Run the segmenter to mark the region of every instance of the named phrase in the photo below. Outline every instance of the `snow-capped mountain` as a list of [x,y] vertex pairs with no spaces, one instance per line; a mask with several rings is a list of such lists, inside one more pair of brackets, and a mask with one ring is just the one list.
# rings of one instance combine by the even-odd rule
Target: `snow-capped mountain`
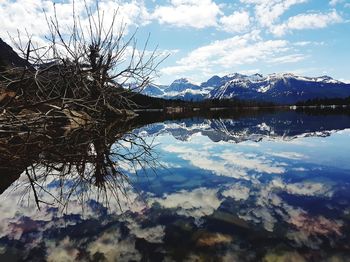
[[[240,78],[247,77],[243,75],[238,73],[233,73],[235,74],[231,74],[221,77],[220,77],[216,75],[212,77],[207,81],[202,83],[201,86],[201,87],[206,88],[212,88],[212,89],[220,87],[224,85],[228,82],[232,80],[238,78]],[[257,77],[261,77],[263,76],[259,74],[255,74],[251,76],[252,78]]]
[[166,93],[177,92],[182,92],[186,90],[187,89],[194,90],[198,90],[202,88],[196,83],[190,80],[185,78],[175,80],[167,89],[166,87],[165,91]]
[[188,101],[192,100],[196,101],[203,100],[203,98],[207,96],[212,89],[208,90],[207,88],[203,88],[197,83],[185,78],[181,78],[174,81],[169,87],[165,88],[163,97],[169,99],[179,99]]
[[143,94],[154,97],[163,97],[165,93],[164,90],[168,86],[155,85],[151,85],[153,84],[147,86],[142,90],[142,94]]
[[204,89],[194,89],[196,90],[190,89],[185,89],[184,91],[178,92],[173,92],[167,93],[162,97],[169,99],[180,99],[186,101],[200,101],[204,99],[210,92],[212,90]]
[[290,73],[272,74],[265,76],[260,74],[246,75],[236,73],[221,77],[216,75],[199,85],[189,80],[184,78],[176,80],[168,87],[157,90],[153,87],[152,92],[147,89],[143,94],[171,99],[175,99],[192,100],[196,101],[204,99],[226,99],[237,98],[243,100],[253,100],[273,102],[283,104],[290,104],[310,99],[321,98],[344,98],[350,96],[350,84],[343,83],[328,76],[312,77],[299,76]]
[[271,74],[266,76],[258,75],[247,76],[243,75],[238,75],[223,85],[212,90],[206,98],[213,99],[224,99],[237,98],[245,100],[252,100],[269,101],[282,104],[295,103],[299,101],[304,101],[309,99],[322,98],[344,98],[350,96],[350,85],[341,82],[327,76],[315,77],[305,77],[287,73],[284,74]]

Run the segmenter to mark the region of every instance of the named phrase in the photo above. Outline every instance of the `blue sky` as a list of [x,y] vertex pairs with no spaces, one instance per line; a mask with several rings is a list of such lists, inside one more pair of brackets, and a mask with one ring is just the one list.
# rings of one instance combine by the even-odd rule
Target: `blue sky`
[[[237,72],[249,74],[258,73],[290,72],[308,76],[328,75],[341,80],[350,82],[350,68],[348,64],[350,60],[350,0],[195,0],[138,0],[122,1],[102,0],[100,4],[107,13],[119,7],[120,18],[128,24],[128,33],[138,28],[137,38],[141,44],[151,32],[150,48],[158,45],[159,51],[171,54],[169,58],[161,64],[156,82],[169,85],[175,78],[186,77],[198,82],[205,81],[213,75],[222,75]],[[0,20],[9,22],[0,28],[0,37],[7,39],[7,32],[13,33],[19,27],[22,31],[25,25],[39,42],[46,32],[40,12],[43,7],[49,14],[52,10],[52,1],[46,0],[0,0]],[[56,1],[60,17],[64,22],[69,20],[71,0],[67,1]],[[76,0],[78,9],[84,10],[82,5]]]

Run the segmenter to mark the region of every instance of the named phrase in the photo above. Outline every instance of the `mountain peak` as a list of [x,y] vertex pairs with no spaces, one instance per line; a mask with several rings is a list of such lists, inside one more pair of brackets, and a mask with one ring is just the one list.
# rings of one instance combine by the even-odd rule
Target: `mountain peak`
[[191,80],[187,78],[181,78],[176,80],[164,91],[168,92],[177,93],[185,91],[186,89],[190,89],[195,90],[200,89],[200,87],[198,84]]
[[180,78],[175,80],[174,80],[172,84],[187,84],[198,85],[198,83],[194,82],[194,81],[187,78]]
[[337,84],[335,83],[342,84],[343,84],[343,82],[336,80],[329,76],[325,75],[317,77],[308,77],[299,75],[292,73],[275,73],[267,75],[267,79],[270,80],[274,80],[290,78],[295,79],[300,81],[317,82],[330,83]]
[[266,76],[268,79],[272,79],[279,78],[277,79],[286,78],[294,78],[298,77],[298,76],[292,73],[286,72],[282,72],[284,73],[275,73],[269,74]]
[[326,75],[322,75],[324,76],[317,77],[316,80],[317,81],[319,81],[329,83],[344,83],[331,77]]
[[243,74],[237,73],[231,73],[233,74],[229,74],[225,76],[224,77],[224,78],[235,79],[241,79],[246,77],[248,76]]

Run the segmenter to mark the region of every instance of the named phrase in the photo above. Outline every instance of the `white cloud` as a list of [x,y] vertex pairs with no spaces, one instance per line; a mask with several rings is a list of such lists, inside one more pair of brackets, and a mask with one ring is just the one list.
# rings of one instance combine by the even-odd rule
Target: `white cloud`
[[326,43],[323,41],[318,41],[320,42],[314,41],[298,41],[300,42],[295,42],[293,43],[295,46],[302,47],[313,45],[314,46],[324,46]]
[[260,36],[260,31],[256,30],[246,34],[229,38],[224,40],[216,41],[208,45],[200,47],[192,51],[185,57],[177,61],[177,65],[164,68],[161,70],[164,74],[171,75],[179,75],[195,71],[197,76],[201,73],[208,76],[220,68],[222,72],[227,69],[231,70],[235,66],[245,64],[245,65],[260,61],[266,61],[279,56],[289,50],[289,43],[285,40],[269,40],[263,41]]
[[269,62],[272,63],[280,64],[289,63],[295,63],[303,60],[307,57],[305,55],[301,54],[292,54],[290,55],[282,56],[270,59]]
[[[239,71],[239,66],[262,62],[272,64],[295,63],[305,60],[308,57],[303,52],[293,49],[293,43],[281,39],[263,40],[261,37],[263,30],[270,32],[276,36],[282,36],[293,30],[311,29],[324,28],[332,24],[342,22],[342,17],[335,10],[328,13],[308,13],[296,15],[291,17],[285,21],[282,20],[288,10],[295,6],[308,2],[310,0],[241,0],[240,2],[245,5],[244,10],[236,11],[230,14],[223,15],[222,13],[215,14],[216,20],[211,15],[207,21],[213,21],[209,24],[203,24],[199,15],[193,25],[188,25],[187,18],[180,21],[178,25],[183,26],[189,26],[199,28],[203,28],[207,26],[214,26],[218,29],[231,33],[241,33],[247,30],[251,30],[250,32],[242,35],[237,35],[233,37],[222,40],[215,41],[207,45],[196,48],[180,59],[173,65],[164,68],[160,71],[166,76],[172,76],[172,78],[176,78],[185,76],[195,78],[199,81],[207,78],[214,74],[228,72]],[[172,4],[177,6],[188,5],[194,5],[195,1],[182,1],[172,1]],[[298,48],[317,43],[308,41],[299,41],[294,46]],[[248,10],[249,6],[254,7],[254,16],[250,16]],[[173,15],[170,19],[180,19],[181,16]],[[208,4],[212,1],[204,1]]]
[[295,42],[294,45],[299,46],[307,46],[311,44],[313,42],[307,41],[298,41],[300,42]]
[[339,81],[350,84],[350,79],[348,79],[340,78]]
[[333,12],[327,13],[301,14],[291,17],[285,22],[279,25],[274,26],[272,29],[272,33],[278,36],[281,36],[285,34],[290,30],[296,30],[311,29],[324,28],[332,24],[339,23],[343,21],[342,17],[335,11],[331,11]]
[[186,27],[203,28],[217,25],[217,16],[221,13],[220,8],[216,3],[211,0],[203,0],[199,1],[187,0],[172,0],[170,5],[164,6],[157,6],[151,16],[153,19],[157,19],[161,24],[168,24],[179,27]]
[[[277,36],[281,36],[285,34],[290,30],[315,29],[320,28],[324,28],[334,23],[338,23],[343,21],[342,17],[334,10],[334,11],[327,13],[313,13],[299,14],[295,16],[288,18],[286,22],[281,22],[282,16],[292,7],[296,5],[305,3],[310,0],[241,0],[241,2],[247,4],[254,5],[255,14],[255,18],[257,22],[260,26],[260,28],[267,28],[272,33]],[[345,1],[342,0],[331,0],[330,5],[334,6]]]
[[250,4],[254,4],[255,6],[255,12],[256,18],[261,25],[265,27],[269,27],[273,25],[288,9],[295,5],[307,2],[309,0],[241,0],[242,3]]
[[244,31],[249,27],[250,23],[250,18],[249,13],[245,11],[241,12],[235,11],[234,13],[228,16],[222,16],[219,21],[221,29],[228,32],[240,32]]
[[[258,69],[250,69],[246,70],[239,70],[238,73],[245,75],[251,75],[259,73],[262,70]],[[250,146],[259,147],[259,145],[257,143],[253,142],[249,142],[245,143],[245,145]]]
[[332,6],[336,6],[336,5],[344,2],[344,0],[332,0],[328,3]]
[[[7,31],[12,36],[17,35],[17,29],[24,35],[26,29],[31,36],[32,34],[34,40],[40,44],[44,44],[44,37],[50,33],[46,22],[45,13],[48,18],[54,17],[54,6],[52,0],[19,0],[11,1],[7,0],[5,1],[0,1],[0,8],[1,20],[6,22],[1,24],[0,33],[0,37],[8,41]],[[143,24],[148,20],[148,13],[142,1],[120,1],[104,0],[99,2],[100,10],[104,12],[104,25],[109,26],[112,21],[113,13],[118,10],[117,20],[115,24],[117,30],[123,22],[128,26]],[[57,18],[61,26],[62,33],[65,34],[69,33],[73,25],[72,13],[73,11],[73,0],[59,2],[55,4],[57,12]],[[88,23],[84,1],[79,0],[75,1],[75,14],[80,17],[82,26],[85,27]],[[85,3],[95,11],[95,1],[89,0]]]

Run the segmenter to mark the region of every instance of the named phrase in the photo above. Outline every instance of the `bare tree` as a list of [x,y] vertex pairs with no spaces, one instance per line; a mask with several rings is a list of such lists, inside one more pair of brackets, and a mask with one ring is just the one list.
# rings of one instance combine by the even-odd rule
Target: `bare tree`
[[[100,10],[97,0],[94,11],[85,3],[85,11],[88,23],[84,25],[80,17],[76,14],[74,2],[72,8],[72,17],[73,23],[70,28],[62,28],[55,9],[54,16],[45,18],[51,34],[47,38],[47,46],[41,47],[34,45],[30,35],[25,36],[28,40],[24,42],[20,33],[16,38],[11,36],[16,46],[23,56],[32,66],[25,68],[14,68],[9,70],[3,80],[1,85],[17,94],[16,101],[21,101],[25,106],[41,105],[45,104],[54,105],[53,110],[61,110],[65,108],[82,111],[96,119],[109,114],[126,114],[120,109],[131,109],[136,106],[130,99],[133,91],[140,91],[151,82],[156,73],[157,66],[166,58],[157,52],[157,48],[148,52],[148,38],[141,49],[138,50],[134,32],[130,37],[126,38],[126,24],[117,24],[118,10],[114,11],[109,23],[106,27],[106,19],[104,11]],[[7,109],[12,104],[8,102]]]

